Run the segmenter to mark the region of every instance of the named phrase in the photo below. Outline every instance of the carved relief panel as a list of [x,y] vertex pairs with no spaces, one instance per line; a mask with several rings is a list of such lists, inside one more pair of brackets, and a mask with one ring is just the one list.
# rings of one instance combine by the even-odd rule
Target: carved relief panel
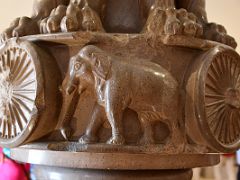
[[[227,34],[223,26],[207,22],[204,7],[204,1],[191,1],[195,6],[191,6],[184,1],[166,0],[143,1],[83,0],[59,1],[55,3],[48,0],[36,1],[36,13],[30,18],[25,17],[16,19],[10,27],[1,34],[2,45],[0,51],[0,134],[0,145],[8,147],[14,147],[31,142],[43,142],[49,145],[48,148],[54,150],[96,151],[151,152],[180,154],[187,153],[231,152],[239,148],[239,75],[240,57],[234,50],[236,43],[234,39]],[[133,12],[125,12],[130,8],[134,8]]]

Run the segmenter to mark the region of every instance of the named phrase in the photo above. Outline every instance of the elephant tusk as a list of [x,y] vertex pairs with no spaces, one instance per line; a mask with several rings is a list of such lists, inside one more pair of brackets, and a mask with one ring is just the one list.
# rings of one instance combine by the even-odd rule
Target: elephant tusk
[[72,95],[76,90],[77,89],[75,85],[71,85],[70,87],[67,87],[65,91],[66,95]]

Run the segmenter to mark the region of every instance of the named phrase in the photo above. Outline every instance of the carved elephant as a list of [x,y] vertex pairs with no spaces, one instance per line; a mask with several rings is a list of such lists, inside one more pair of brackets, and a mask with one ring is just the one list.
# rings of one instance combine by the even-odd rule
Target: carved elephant
[[107,143],[112,144],[121,145],[125,143],[123,132],[122,120],[124,111],[127,108],[134,110],[138,115],[143,131],[143,135],[141,143],[146,144],[155,144],[153,136],[152,121],[161,121],[167,125],[171,133],[168,145],[175,146],[183,144],[184,139],[183,134],[178,126],[177,114],[177,110],[179,95],[178,83],[168,71],[159,65],[154,63],[139,59],[134,60],[130,59],[124,59],[111,55],[97,47],[92,45],[90,45],[85,47],[75,56],[71,59],[68,72],[64,84],[63,91],[67,94],[71,95],[72,93],[77,92],[79,96],[86,90],[91,87],[93,87],[96,99],[96,103],[93,111],[91,120],[84,136],[79,139],[80,143],[93,143],[97,142],[97,131],[104,121],[101,120],[104,114],[112,127],[112,136]]
[[[234,39],[228,35],[224,27],[213,23],[208,23],[205,8],[205,0],[123,0],[119,1],[113,0],[35,0],[33,10],[33,14],[31,18],[25,17],[15,19],[10,26],[0,36],[0,40],[4,41],[13,36],[22,36],[42,33],[69,32],[81,30],[100,31],[126,33],[136,33],[141,32],[147,21],[147,25],[150,29],[154,28],[156,24],[162,25],[161,21],[167,17],[165,30],[166,34],[182,34],[190,36],[195,36],[221,42],[231,46],[235,48],[237,45]],[[171,10],[163,14],[159,13],[159,8],[164,10],[170,8]],[[156,11],[152,10],[155,6]],[[152,18],[153,15],[156,18]]]

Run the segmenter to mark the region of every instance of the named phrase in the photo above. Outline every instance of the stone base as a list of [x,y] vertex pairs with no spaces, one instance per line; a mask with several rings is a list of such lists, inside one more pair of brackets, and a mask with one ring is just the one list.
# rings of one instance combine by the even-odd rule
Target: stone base
[[36,176],[36,179],[63,180],[67,179],[74,180],[117,180],[161,180],[191,180],[192,176],[192,168],[199,167],[213,166],[219,163],[220,156],[216,154],[168,154],[148,153],[150,154],[142,153],[130,153],[118,152],[119,153],[88,152],[52,151],[47,149],[47,144],[39,144],[39,146],[26,146],[19,148],[11,149],[11,158],[21,162],[25,162],[33,164],[35,165],[34,172]]
[[81,152],[59,151],[53,151],[46,149],[42,143],[39,147],[26,147],[11,149],[11,158],[21,162],[24,162],[39,165],[58,167],[86,169],[99,169],[106,170],[104,169],[119,170],[166,170],[173,169],[171,170],[180,169],[191,169],[195,167],[200,167],[213,166],[219,163],[219,155],[215,154],[176,154],[142,153],[132,153],[120,152],[116,153],[90,152]]
[[106,170],[83,170],[79,169],[61,168],[57,167],[41,166],[36,165],[35,167],[34,165],[34,172],[36,179],[62,180],[70,179],[73,180],[128,180],[177,180],[191,180],[192,176],[192,171],[191,169],[181,170],[142,170],[141,171],[137,170],[128,171]]

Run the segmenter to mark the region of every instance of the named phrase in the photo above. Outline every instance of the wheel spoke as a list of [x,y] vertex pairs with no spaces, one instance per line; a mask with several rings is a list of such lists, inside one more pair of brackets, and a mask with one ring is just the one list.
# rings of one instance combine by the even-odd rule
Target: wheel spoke
[[7,58],[7,54],[8,53],[4,52],[4,58],[2,60],[2,67],[4,71],[6,68],[6,62],[5,61],[8,57]]
[[5,137],[6,133],[6,121],[4,120],[2,124],[2,137]]
[[222,133],[221,140],[222,142],[227,143],[227,136],[226,131],[227,133],[227,124],[228,124],[226,120],[225,119],[227,112],[224,117],[224,121],[223,119],[224,123]]
[[17,56],[15,62],[14,64],[13,62],[13,67],[11,69],[11,74],[13,78],[14,79],[15,79],[16,71],[17,70],[20,59],[20,56]]
[[24,84],[20,84],[18,87],[17,85],[17,89],[21,89],[20,90],[25,88],[30,85],[34,83],[36,81],[33,79],[29,80],[28,81],[23,83]]
[[234,141],[235,137],[234,139],[235,136],[235,133],[233,125],[232,112],[230,112],[229,119],[229,130],[231,142]]
[[[14,79],[14,82],[18,82],[18,80],[22,78],[23,75],[24,77],[24,75],[29,67],[29,66],[31,62],[29,60],[27,64],[25,64],[24,68],[23,66],[21,70],[20,70],[16,79]],[[19,81],[20,84],[22,82],[20,81]]]
[[26,124],[24,118],[26,116],[22,117],[22,116],[19,110],[19,108],[18,110],[15,106],[11,107],[13,108],[14,113],[18,120],[17,122],[18,122],[20,126],[20,123],[22,128],[21,131],[22,131]]
[[35,93],[37,92],[33,89],[23,89],[25,90],[21,89],[17,90],[18,89],[14,89],[13,92],[16,93],[26,94],[27,92],[27,94],[31,93]]
[[14,73],[13,74],[14,80],[17,76],[18,78],[19,72],[19,70],[20,72],[23,65],[24,65],[25,61],[23,58],[24,57],[26,53],[21,57],[21,55],[18,64],[17,62],[17,67]]
[[[13,83],[18,85],[18,83],[22,82],[26,79],[30,77],[30,76],[34,71],[34,69],[30,69],[28,73],[27,73],[22,77],[20,78],[22,79],[18,79],[18,78],[14,81],[15,82]],[[31,78],[32,78],[32,77],[31,76]]]
[[224,71],[222,71],[222,69],[219,62],[218,63],[219,60],[218,59],[215,61],[216,67],[218,71],[221,75],[221,77],[224,73]]
[[214,115],[220,110],[225,107],[225,104],[221,104],[223,105],[218,106],[216,109],[211,112],[209,112],[211,113],[207,115],[207,118],[209,118]]
[[230,60],[229,61],[229,72],[228,70],[229,75],[228,73],[229,81],[232,88],[234,86],[233,77],[232,79],[232,74],[233,64],[232,66],[233,62],[233,59],[232,59]]
[[236,136],[237,138],[237,130],[236,132],[237,124],[236,126],[235,121],[234,114],[235,114],[234,110],[230,112],[230,117],[229,117],[232,127],[231,126],[234,139]]
[[226,68],[226,64],[225,61],[221,55],[219,59],[220,63],[220,67],[223,73],[222,72],[223,76],[227,70]]
[[12,129],[13,133],[12,131],[13,134],[14,132],[13,137],[16,137],[17,133],[15,123],[16,123],[13,117],[13,115],[11,111],[10,110],[11,107],[10,106],[12,105],[8,104],[8,108],[10,112],[9,115],[11,122]]
[[14,110],[12,106],[10,106],[10,111],[12,115],[12,118],[13,116],[15,120],[15,124],[17,124],[21,132],[23,129],[23,125],[21,121],[20,122],[20,118],[16,112],[15,108]]
[[218,100],[220,101],[216,101],[212,103],[206,104],[206,107],[210,107],[215,106],[221,104],[222,104],[226,101],[224,100]]
[[238,134],[240,135],[240,112],[238,111],[234,112],[237,114],[236,117],[235,122],[238,128],[237,129]]
[[11,67],[11,55],[10,51],[7,51],[8,55],[6,56],[8,56],[7,61],[7,65],[10,69]]
[[15,107],[20,115],[24,121],[24,123],[27,123],[28,121],[25,115],[24,114],[23,109],[22,111],[21,106],[18,102],[14,101],[13,102],[16,107]]
[[215,136],[219,133],[217,133],[218,129],[220,133],[221,132],[221,128],[222,122],[223,121],[221,117],[224,113],[225,109],[226,108],[224,108],[220,110],[219,113],[215,119],[216,122],[214,127],[213,125],[212,128],[211,128]]
[[229,113],[230,112],[226,111],[227,116],[226,114],[225,118],[226,124],[225,137],[225,141],[226,143],[230,143],[231,142],[230,131],[230,125],[228,121],[227,122],[228,115],[229,117]]
[[19,134],[17,134],[17,130],[15,124],[12,124],[13,132],[13,137],[15,137]]
[[225,121],[225,117],[226,115],[225,110],[221,112],[223,113],[219,115],[220,123],[219,121],[220,126],[219,127],[218,132],[216,132],[216,134],[219,140],[221,139],[221,136],[223,133],[224,126],[223,126],[225,123],[224,119]]
[[31,113],[31,111],[27,105],[20,99],[15,97],[14,98],[13,96],[12,101],[18,104],[24,108],[24,109],[28,111],[28,113]]
[[233,81],[233,85],[236,85],[238,81],[240,74],[240,67],[236,64],[234,69],[233,72],[233,77],[232,75]]
[[205,96],[210,98],[217,99],[225,99],[225,96],[223,95],[210,94],[206,93]]
[[34,100],[24,95],[20,94],[13,94],[13,96],[19,99],[21,99],[21,98],[28,101],[28,102],[33,103],[34,103]]
[[[221,89],[219,85],[218,86],[218,82],[211,73],[208,73],[208,77],[209,79],[215,87],[213,88],[218,89],[220,90]],[[213,87],[213,86],[212,85],[212,87]]]
[[8,121],[7,123],[7,138],[10,138],[11,136],[12,128],[11,130],[11,125]]
[[208,83],[207,82],[206,87],[207,87],[214,92],[221,95],[223,93],[219,92],[219,90],[215,88],[217,87],[214,87]]
[[235,89],[239,89],[240,87],[240,74],[239,74],[236,81]]
[[232,87],[234,87],[235,83],[234,81],[235,77],[235,73],[236,71],[237,65],[234,60],[235,59],[231,59],[230,74],[230,82],[232,83]]
[[213,63],[211,67],[210,67],[212,71],[215,76],[215,79],[217,79],[221,78],[221,76],[217,70],[214,64]]

